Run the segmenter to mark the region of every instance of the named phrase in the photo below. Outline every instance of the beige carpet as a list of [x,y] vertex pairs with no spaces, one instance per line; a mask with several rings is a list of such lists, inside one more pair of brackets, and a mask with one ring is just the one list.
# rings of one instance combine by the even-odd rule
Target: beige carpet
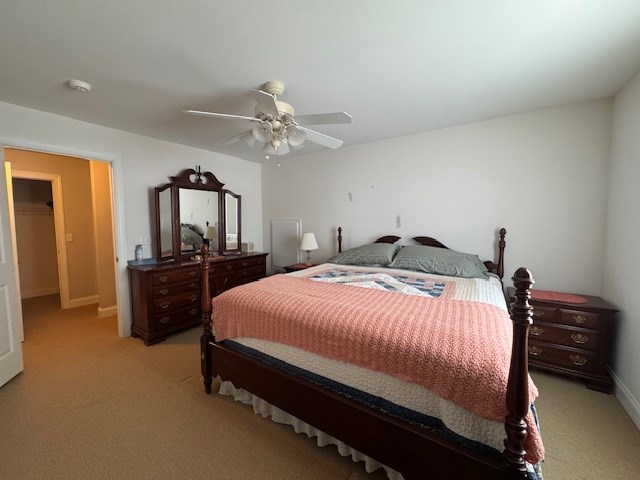
[[[199,328],[191,329],[149,348],[137,339],[118,339],[115,318],[98,319],[93,306],[64,311],[58,310],[56,295],[24,301],[26,340],[24,344],[25,371],[0,389],[0,479],[235,479],[358,480],[387,478],[381,471],[367,475],[362,466],[340,456],[334,447],[318,448],[314,441],[254,414],[248,407],[221,396],[204,394],[199,377]],[[537,373],[534,378],[541,391],[539,407],[548,459],[543,468],[546,479],[640,479],[640,433],[613,396],[588,391],[581,383]]]

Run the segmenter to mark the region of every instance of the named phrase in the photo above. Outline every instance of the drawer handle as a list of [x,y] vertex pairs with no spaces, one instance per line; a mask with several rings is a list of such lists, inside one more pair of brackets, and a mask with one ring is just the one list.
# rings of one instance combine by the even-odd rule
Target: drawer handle
[[590,338],[586,335],[579,333],[576,334],[571,334],[571,338],[575,343],[580,344],[584,344],[588,342]]
[[168,279],[168,277],[169,276],[163,275],[159,277],[159,281],[162,283],[166,283]]
[[159,293],[163,295],[165,295],[170,291],[167,289],[161,289]]
[[189,272],[189,276],[194,277],[197,275],[197,271],[193,270]]
[[577,324],[581,324],[585,323],[586,319],[587,318],[583,315],[573,315],[573,319]]
[[245,271],[241,272],[242,275],[246,277],[247,275],[248,277],[249,272]]
[[169,322],[170,318],[169,316],[166,316],[159,318],[159,322],[163,324],[167,324]]
[[531,335],[535,336],[539,336],[543,334],[544,333],[544,329],[535,325],[531,327],[530,331]]
[[195,315],[198,311],[198,309],[197,308],[193,308],[189,310],[189,314],[191,315]]
[[544,316],[545,312],[543,311],[538,310],[534,310],[533,312],[533,316],[536,317],[540,317]]
[[230,270],[234,267],[231,265],[226,265],[226,269],[228,270]]
[[195,288],[197,285],[197,283],[193,282],[195,283],[190,283],[189,286],[191,288]]
[[171,302],[167,301],[163,301],[165,302],[161,302],[159,305],[162,309],[166,309],[170,306]]
[[571,362],[575,365],[579,366],[583,366],[588,362],[587,358],[584,357],[580,355],[576,354],[577,355],[570,355],[569,358]]
[[534,346],[529,346],[528,349],[529,353],[534,356],[539,356],[544,351],[540,347],[533,345]]
[[188,300],[195,301],[198,297],[198,295],[197,294],[193,294],[188,297],[190,299]]
[[246,267],[250,265],[249,264],[248,262],[242,262],[241,265],[242,267]]

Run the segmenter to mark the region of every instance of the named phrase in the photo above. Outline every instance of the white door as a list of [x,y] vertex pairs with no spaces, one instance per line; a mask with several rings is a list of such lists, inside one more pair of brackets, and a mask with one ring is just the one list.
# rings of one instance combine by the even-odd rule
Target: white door
[[[21,314],[18,308],[19,302],[17,297],[15,269],[14,263],[8,200],[7,176],[4,168],[0,168],[0,387],[23,370],[23,364],[21,338],[19,327],[22,323]],[[0,144],[0,164],[4,165],[4,152]]]

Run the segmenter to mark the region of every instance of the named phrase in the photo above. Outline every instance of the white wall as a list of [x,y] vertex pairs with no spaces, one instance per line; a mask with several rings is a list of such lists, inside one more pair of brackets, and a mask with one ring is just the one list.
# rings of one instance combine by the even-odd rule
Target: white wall
[[640,260],[638,253],[640,237],[640,73],[614,98],[612,138],[611,169],[610,173],[607,233],[604,267],[604,279],[603,288],[604,296],[620,309],[618,340],[614,365],[617,386],[616,394],[639,427],[640,423]]
[[[275,218],[302,218],[302,231],[316,233],[320,249],[312,254],[312,261],[324,260],[335,252],[335,227],[345,228],[345,247],[356,246],[386,234],[401,235],[405,244],[415,235],[434,236],[452,248],[492,259],[497,228],[507,228],[506,276],[510,277],[517,267],[524,265],[532,269],[538,288],[595,294],[601,294],[610,135],[611,100],[597,100],[510,116],[290,159],[282,158],[280,168],[271,163],[263,165],[263,192],[264,242],[269,243],[269,220]],[[401,226],[397,229],[396,218],[399,214]]]
[[[242,196],[242,237],[254,241],[256,250],[262,249],[261,165],[215,153],[91,124],[48,113],[0,102],[0,140],[10,144],[25,142],[70,149],[77,155],[79,151],[103,153],[105,157],[118,159],[122,166],[122,178],[115,178],[116,183],[121,182],[123,192],[124,216],[122,228],[125,234],[118,264],[118,281],[127,288],[120,290],[120,300],[125,306],[119,311],[124,315],[130,315],[126,261],[134,258],[134,246],[140,242],[140,236],[150,236],[153,230],[153,187],[168,182],[168,176],[175,175],[185,168],[201,165],[203,170],[211,171],[228,188]],[[146,248],[146,256],[151,256],[151,247]],[[126,335],[130,332],[125,328],[121,333]],[[125,323],[131,322],[128,317]]]

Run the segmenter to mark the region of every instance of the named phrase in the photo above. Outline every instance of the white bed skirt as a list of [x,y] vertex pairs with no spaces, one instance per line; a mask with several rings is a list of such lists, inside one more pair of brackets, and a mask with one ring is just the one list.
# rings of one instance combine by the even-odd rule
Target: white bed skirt
[[218,394],[232,396],[235,400],[248,405],[252,405],[254,412],[261,415],[266,418],[269,417],[276,423],[291,425],[296,433],[305,433],[309,438],[316,437],[317,445],[323,447],[330,444],[335,445],[342,456],[350,456],[354,462],[364,461],[366,472],[370,473],[382,467],[386,472],[389,480],[403,480],[403,476],[395,470],[386,466],[354,449],[337,439],[325,433],[295,417],[264,400],[243,389],[238,389],[229,381],[221,381]]

